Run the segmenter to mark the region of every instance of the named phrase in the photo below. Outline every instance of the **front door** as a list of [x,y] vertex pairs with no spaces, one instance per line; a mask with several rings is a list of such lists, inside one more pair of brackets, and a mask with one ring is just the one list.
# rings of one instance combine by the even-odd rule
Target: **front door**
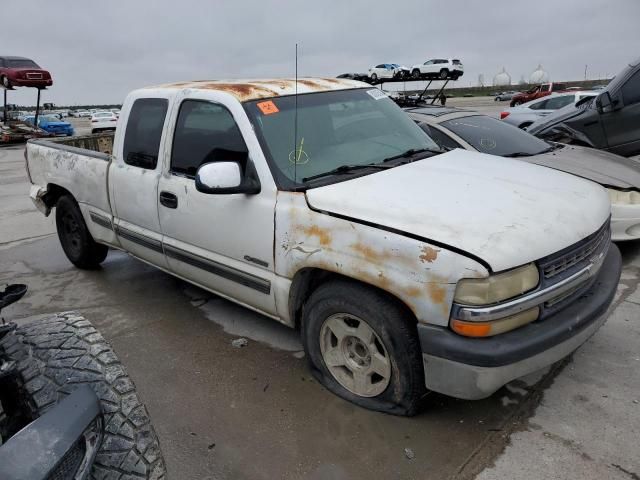
[[[237,161],[243,172],[249,159],[261,154],[246,114],[236,102],[229,106],[209,100],[212,94],[198,98],[199,92],[194,92],[195,97],[184,98],[172,119],[175,129],[172,143],[166,159],[166,174],[160,178],[158,193],[160,199],[159,216],[164,239],[164,248],[170,269],[178,275],[211,290],[269,314],[276,314],[273,287],[274,212],[276,197],[275,185],[260,172],[261,192],[253,195],[241,194],[203,194],[196,189],[194,177],[201,164],[219,161]],[[242,132],[236,119],[240,115],[244,126]],[[253,154],[248,147],[248,143],[254,144]],[[237,108],[233,115],[230,108]],[[251,142],[244,141],[250,136]]]
[[162,268],[168,268],[162,247],[162,235],[158,215],[158,200],[157,189],[163,163],[158,161],[169,102],[167,98],[139,98],[134,100],[130,110],[123,143],[114,147],[114,160],[109,174],[110,194],[115,220],[115,229],[119,242],[125,250],[138,257]]

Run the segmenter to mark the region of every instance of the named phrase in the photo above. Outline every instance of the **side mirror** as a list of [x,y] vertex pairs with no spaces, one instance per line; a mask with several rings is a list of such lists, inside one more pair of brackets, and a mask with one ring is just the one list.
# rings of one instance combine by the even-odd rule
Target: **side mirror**
[[613,111],[617,109],[618,100],[612,99],[609,92],[605,91],[600,94],[596,99],[596,107],[599,113],[608,113]]
[[247,160],[245,175],[243,176],[239,162],[227,161],[206,163],[200,166],[195,177],[195,184],[198,191],[208,194],[234,194],[238,193],[251,194],[256,194],[260,192],[260,185],[255,168],[250,160]]

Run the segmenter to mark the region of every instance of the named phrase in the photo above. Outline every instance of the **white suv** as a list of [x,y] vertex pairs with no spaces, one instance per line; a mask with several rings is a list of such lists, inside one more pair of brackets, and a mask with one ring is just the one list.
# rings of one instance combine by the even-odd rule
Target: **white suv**
[[456,80],[463,75],[464,71],[462,63],[457,59],[431,59],[422,64],[414,65],[411,70],[411,73],[414,78],[438,78],[443,80],[448,79]]

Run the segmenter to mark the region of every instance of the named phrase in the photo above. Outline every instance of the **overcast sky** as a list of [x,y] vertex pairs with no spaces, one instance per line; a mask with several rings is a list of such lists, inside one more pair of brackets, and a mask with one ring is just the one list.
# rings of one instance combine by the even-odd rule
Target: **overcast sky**
[[[589,79],[613,75],[629,61],[640,56],[640,0],[591,0],[533,1],[499,0],[472,1],[454,0],[401,0],[381,2],[347,0],[318,2],[298,1],[111,0],[107,1],[67,0],[55,2],[49,0],[1,1],[0,55],[17,55],[30,57],[53,74],[54,86],[43,94],[43,100],[59,104],[120,103],[130,89],[177,80],[293,76],[295,42],[301,43],[300,76],[333,76],[345,72],[365,72],[373,64],[387,62],[410,66],[434,57],[457,57],[465,64],[465,74],[457,83],[462,86],[476,85],[480,73],[488,84],[504,65],[515,84],[523,74],[527,78],[540,62],[553,80],[582,80],[586,64]],[[9,103],[34,104],[36,93],[32,88],[10,93]]]

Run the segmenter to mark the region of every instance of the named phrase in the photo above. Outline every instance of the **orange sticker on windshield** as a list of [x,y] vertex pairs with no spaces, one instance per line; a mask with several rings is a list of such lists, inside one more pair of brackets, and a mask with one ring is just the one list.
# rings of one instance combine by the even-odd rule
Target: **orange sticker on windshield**
[[264,115],[268,115],[278,113],[279,111],[278,107],[272,102],[274,101],[268,100],[270,101],[265,101],[257,103],[258,108],[259,108]]

